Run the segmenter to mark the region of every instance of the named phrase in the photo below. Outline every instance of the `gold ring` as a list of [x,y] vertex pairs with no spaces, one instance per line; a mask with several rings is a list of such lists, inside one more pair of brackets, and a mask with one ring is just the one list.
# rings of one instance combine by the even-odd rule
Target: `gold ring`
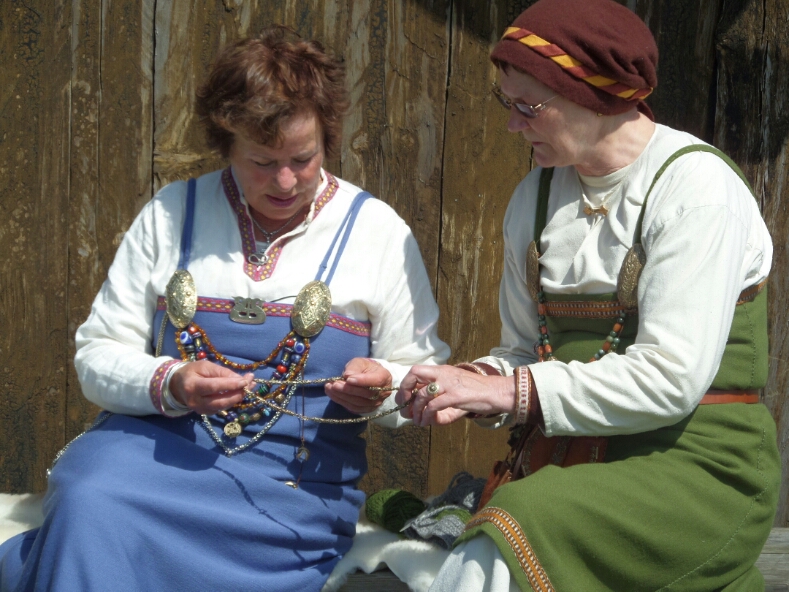
[[439,386],[437,382],[431,382],[427,385],[426,390],[427,394],[432,398],[438,396],[439,392]]

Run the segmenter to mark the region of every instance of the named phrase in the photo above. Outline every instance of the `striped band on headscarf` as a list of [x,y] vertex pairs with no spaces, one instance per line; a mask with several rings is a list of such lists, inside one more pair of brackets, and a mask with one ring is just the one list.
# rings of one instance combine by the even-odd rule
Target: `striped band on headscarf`
[[630,101],[643,99],[650,95],[653,88],[635,89],[612,79],[603,76],[586,67],[580,62],[568,54],[558,46],[525,29],[514,27],[508,27],[501,39],[508,39],[517,41],[530,48],[541,55],[552,60],[572,75],[608,93]]

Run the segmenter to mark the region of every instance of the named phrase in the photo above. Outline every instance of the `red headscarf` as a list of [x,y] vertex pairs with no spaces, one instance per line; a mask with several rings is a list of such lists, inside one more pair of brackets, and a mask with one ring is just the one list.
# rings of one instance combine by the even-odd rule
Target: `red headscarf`
[[517,17],[494,48],[490,58],[497,64],[507,63],[532,76],[568,100],[604,115],[620,114],[636,107],[654,120],[652,113],[643,100],[657,85],[656,71],[658,58],[657,46],[650,31],[641,19],[627,8],[611,0],[539,0]]

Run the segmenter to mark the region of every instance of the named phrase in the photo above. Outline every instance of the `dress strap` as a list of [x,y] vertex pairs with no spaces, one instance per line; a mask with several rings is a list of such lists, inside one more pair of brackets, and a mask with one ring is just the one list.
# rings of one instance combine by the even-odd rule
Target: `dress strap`
[[730,167],[740,178],[751,193],[755,197],[753,190],[750,185],[743,172],[731,158],[715,147],[704,144],[695,144],[680,149],[670,156],[657,172],[648,190],[641,209],[638,220],[633,241],[633,244],[641,244],[643,220],[651,192],[659,179],[670,165],[677,159],[686,154],[697,152],[705,152],[713,154],[719,157],[727,163]]
[[554,172],[554,167],[549,168],[543,168],[540,175],[539,184],[537,207],[535,219],[534,234],[534,240],[539,250],[541,234],[546,225],[547,217],[548,203],[551,183]]
[[335,249],[338,239],[340,239],[339,245],[334,256],[334,260],[324,283],[328,286],[330,283],[353,227],[360,208],[367,199],[372,198],[371,194],[367,192],[361,192],[356,196],[338,229],[324,258],[320,265],[315,278],[317,281],[321,279],[328,266],[329,261]]
[[196,179],[192,178],[188,180],[187,189],[187,196],[185,217],[183,224],[180,251],[180,257],[178,265],[178,269],[186,269],[189,263],[191,252],[196,190]]

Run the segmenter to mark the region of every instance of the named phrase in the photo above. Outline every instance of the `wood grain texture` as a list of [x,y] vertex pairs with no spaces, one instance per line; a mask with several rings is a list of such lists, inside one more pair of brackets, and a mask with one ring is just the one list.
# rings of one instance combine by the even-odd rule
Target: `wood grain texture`
[[0,377],[2,388],[0,411],[0,491],[23,492],[42,488],[46,469],[65,436],[64,419],[68,360],[66,303],[69,165],[69,133],[71,14],[69,1],[8,0],[0,4],[0,62],[2,66],[0,90],[0,191],[3,215],[0,225],[0,249],[4,255],[0,261]]
[[760,556],[757,560],[756,565],[764,577],[767,590],[789,590],[789,528],[773,528]]
[[[434,288],[438,260],[441,206],[441,175],[449,29],[444,17],[448,6],[442,1],[428,8],[415,3],[374,0],[368,3],[354,3],[349,15],[348,43],[343,49],[352,103],[344,128],[341,165],[343,178],[369,191],[393,207],[413,230]],[[427,495],[429,430],[415,428],[393,431],[371,425],[367,431],[369,472],[360,486],[369,493],[389,487],[403,488],[419,496]]]
[[[473,359],[487,354],[499,341],[498,293],[503,261],[502,227],[505,210],[513,190],[529,169],[530,148],[521,137],[506,132],[507,113],[499,107],[491,92],[497,73],[489,58],[490,50],[506,25],[507,2],[463,2],[463,8],[452,12],[451,73],[448,89],[442,197],[442,218],[438,286],[438,301],[441,312],[440,333],[452,348],[454,362]],[[507,430],[488,431],[466,421],[431,429],[429,493],[443,492],[457,471],[464,470],[478,476],[487,476],[494,462],[506,453]]]
[[770,279],[770,371],[764,399],[777,423],[783,470],[776,526],[789,526],[789,361],[789,328],[786,311],[789,303],[789,220],[787,208],[789,117],[785,98],[789,89],[789,0],[724,0],[717,38],[717,46],[719,66],[714,144],[732,157],[740,165],[753,187],[774,242],[773,268]]
[[[103,2],[95,0],[75,0],[72,4],[74,41],[72,45],[71,176],[69,207],[69,357],[74,359],[74,332],[88,316],[93,299],[101,286],[125,232],[141,208],[151,197],[152,123],[153,12],[154,0]],[[70,363],[67,408],[67,440],[73,438],[91,424],[99,409],[83,397],[74,368]]]
[[654,35],[659,50],[658,75],[658,87],[647,100],[655,115],[658,122],[692,134],[708,142],[712,140],[715,110],[715,27],[719,19],[722,0],[625,0],[621,1],[642,18]]

